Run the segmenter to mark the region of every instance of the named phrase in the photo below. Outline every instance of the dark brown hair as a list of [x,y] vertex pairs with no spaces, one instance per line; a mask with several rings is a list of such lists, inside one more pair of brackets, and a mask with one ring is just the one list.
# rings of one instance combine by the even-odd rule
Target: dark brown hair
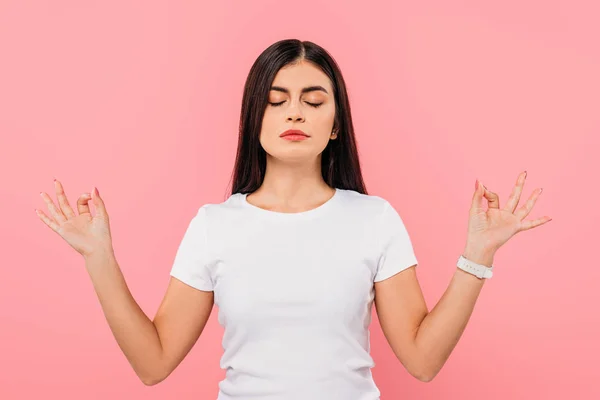
[[302,41],[295,39],[285,39],[272,44],[261,53],[252,65],[245,83],[240,117],[238,146],[232,179],[233,179],[231,194],[240,193],[250,193],[258,189],[263,181],[266,169],[266,153],[260,143],[259,139],[264,113],[267,106],[269,90],[278,71],[283,67],[302,60],[311,62],[320,68],[331,80],[336,106],[334,128],[338,133],[336,140],[331,140],[323,151],[321,169],[324,180],[330,187],[353,190],[363,194],[367,194],[361,171],[347,90],[340,70],[335,61],[325,49],[309,41]]

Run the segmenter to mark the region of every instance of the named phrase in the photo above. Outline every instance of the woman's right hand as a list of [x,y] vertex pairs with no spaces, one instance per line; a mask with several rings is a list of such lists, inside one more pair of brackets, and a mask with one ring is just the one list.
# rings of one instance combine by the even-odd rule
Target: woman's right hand
[[[96,188],[91,193],[83,193],[77,200],[78,216],[70,206],[61,183],[56,179],[54,183],[59,206],[57,207],[49,195],[44,192],[40,193],[47,206],[52,217],[48,217],[44,212],[36,209],[36,213],[45,224],[58,234],[73,248],[84,257],[88,257],[96,253],[104,253],[113,251],[108,215],[103,201],[100,197]],[[88,203],[91,199],[95,207],[95,215],[92,216]]]

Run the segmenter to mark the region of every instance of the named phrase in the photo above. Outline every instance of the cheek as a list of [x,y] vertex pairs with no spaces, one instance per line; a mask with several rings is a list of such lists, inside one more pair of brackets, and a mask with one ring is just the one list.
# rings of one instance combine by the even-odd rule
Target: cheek
[[267,135],[271,132],[274,132],[277,128],[277,119],[273,114],[272,112],[265,112],[265,114],[262,121],[261,128],[261,132],[260,136],[263,137],[263,135]]
[[272,107],[268,107],[263,116],[262,124],[266,126],[274,126],[279,125],[280,127],[285,117],[285,112]]
[[333,121],[335,117],[335,105],[333,104],[328,104],[325,109],[320,110],[319,114],[319,118],[323,120],[324,122],[329,121]]
[[334,121],[335,117],[335,109],[329,110],[324,110],[314,115],[313,120],[315,127],[317,127],[321,130],[325,130],[330,133],[333,126]]

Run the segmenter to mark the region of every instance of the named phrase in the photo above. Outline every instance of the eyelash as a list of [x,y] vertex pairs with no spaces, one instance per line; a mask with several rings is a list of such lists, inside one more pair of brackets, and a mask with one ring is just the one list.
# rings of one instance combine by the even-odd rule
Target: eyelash
[[[315,108],[321,107],[320,106],[324,103],[314,104],[315,103],[306,102],[306,103]],[[269,104],[275,107],[282,105],[285,101],[281,101],[283,102],[275,103],[269,102]]]

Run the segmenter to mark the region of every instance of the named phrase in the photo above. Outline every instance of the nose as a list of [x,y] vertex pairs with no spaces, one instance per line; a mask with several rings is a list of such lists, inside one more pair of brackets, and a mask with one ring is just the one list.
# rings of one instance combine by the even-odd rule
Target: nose
[[290,121],[301,121],[305,120],[303,115],[300,111],[299,107],[295,106],[291,107],[289,107],[287,113],[287,120]]
[[304,119],[305,118],[299,115],[297,116],[293,116],[295,117],[289,116],[288,116],[287,120],[290,121],[297,121],[302,122]]

